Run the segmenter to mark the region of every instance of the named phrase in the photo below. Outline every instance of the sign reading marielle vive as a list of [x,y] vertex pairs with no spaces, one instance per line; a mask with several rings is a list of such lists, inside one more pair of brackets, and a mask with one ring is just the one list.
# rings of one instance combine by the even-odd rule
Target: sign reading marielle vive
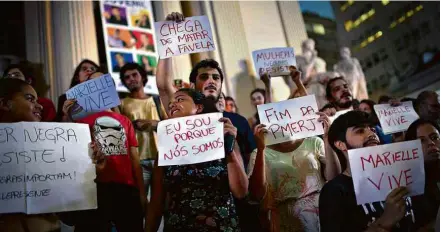
[[385,145],[368,147],[357,149],[349,150],[348,153],[356,197],[358,205],[362,204],[380,201],[384,201],[389,193],[394,189],[401,186],[407,187],[410,193],[410,196],[419,195],[424,193],[425,180],[424,161],[422,149],[420,140],[414,140],[405,142],[389,144]]
[[405,131],[409,128],[410,124],[419,118],[418,115],[414,109],[411,101],[404,102],[398,106],[391,106],[390,104],[386,104],[374,105],[374,109],[379,119],[382,129],[385,134],[390,134],[392,133]]
[[200,163],[225,158],[224,141],[224,136],[223,123],[218,121],[222,117],[222,113],[210,113],[192,116],[166,120],[159,122],[157,131],[158,139],[158,166],[182,165]]
[[22,122],[18,123],[0,123],[0,213],[18,213],[35,214],[92,209],[97,207],[96,185],[94,181],[96,176],[95,168],[89,155],[89,144],[91,140],[89,128],[87,124],[62,123]]

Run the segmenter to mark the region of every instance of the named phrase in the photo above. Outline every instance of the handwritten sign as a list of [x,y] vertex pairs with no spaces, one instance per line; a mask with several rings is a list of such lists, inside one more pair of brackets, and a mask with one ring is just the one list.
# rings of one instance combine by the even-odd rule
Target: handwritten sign
[[384,201],[389,193],[394,189],[401,186],[407,186],[411,196],[423,194],[424,192],[425,179],[423,154],[420,140],[414,140],[405,142],[363,148],[359,149],[349,150],[349,158],[352,176],[356,195],[357,203],[362,204],[380,201]]
[[222,117],[222,113],[211,113],[209,114],[205,114],[166,120],[159,122],[157,131],[158,139],[158,166],[181,165],[199,163],[225,158],[224,143],[224,136],[223,123],[218,121]]
[[91,140],[89,128],[86,124],[60,123],[44,123],[23,122],[7,124],[0,123],[0,213],[22,213],[33,214],[80,210],[93,209],[97,207],[95,176],[95,168],[89,156],[89,144]]
[[324,133],[322,124],[317,121],[319,117],[316,113],[318,109],[317,103],[314,95],[309,95],[307,96],[274,103],[266,104],[258,106],[258,112],[261,123],[265,125],[269,132],[265,137],[266,145],[270,145],[284,142],[292,140],[304,138],[323,134]]
[[78,103],[74,105],[71,110],[72,118],[75,120],[80,119],[88,115],[108,109],[120,105],[120,100],[113,80],[110,74],[106,74],[98,78],[87,81],[76,86],[70,89],[66,93],[67,99],[76,99]]
[[294,49],[290,47],[285,48],[273,48],[253,51],[252,53],[256,74],[260,76],[265,72],[270,74],[272,76],[276,76],[287,75],[290,73],[289,66],[296,66],[296,61],[295,56]]
[[412,123],[420,117],[418,115],[414,109],[411,101],[403,102],[401,105],[394,107],[389,104],[374,105],[374,109],[379,119],[382,128],[384,133],[387,134],[398,132],[406,131],[410,125]]
[[185,18],[185,21],[179,23],[172,21],[155,22],[156,39],[157,41],[159,55],[161,59],[187,54],[203,52],[215,50],[211,27],[207,16],[196,16]]
[[347,113],[348,112],[352,111],[352,109],[349,109],[345,110],[337,111],[333,116],[329,117],[331,124],[340,116]]

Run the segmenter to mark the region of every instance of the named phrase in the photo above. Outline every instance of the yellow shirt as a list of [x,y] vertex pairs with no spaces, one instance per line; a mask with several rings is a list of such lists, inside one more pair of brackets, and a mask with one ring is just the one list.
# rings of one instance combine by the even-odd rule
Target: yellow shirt
[[[121,104],[119,107],[120,113],[128,117],[131,121],[138,120],[160,120],[153,98],[154,97],[150,97],[146,99],[136,99],[128,97],[121,100]],[[157,142],[156,133],[152,132],[142,131],[136,130],[136,134],[139,147],[138,148],[141,160],[146,159],[155,159],[157,156]],[[161,103],[161,108],[163,111],[163,115],[167,115],[166,114],[164,109]]]

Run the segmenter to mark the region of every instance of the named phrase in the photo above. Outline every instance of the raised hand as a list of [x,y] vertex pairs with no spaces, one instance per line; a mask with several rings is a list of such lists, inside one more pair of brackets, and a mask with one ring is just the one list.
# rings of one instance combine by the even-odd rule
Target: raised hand
[[390,192],[386,199],[385,208],[384,212],[378,220],[381,228],[386,229],[390,229],[398,222],[402,219],[405,214],[406,205],[405,202],[405,196],[409,193],[406,187],[399,187]]
[[268,132],[265,125],[261,124],[258,124],[254,129],[254,137],[256,142],[257,148],[258,150],[262,150],[265,149],[265,134],[269,133]]
[[165,20],[166,21],[170,21],[181,22],[185,20],[185,18],[183,14],[177,12],[173,12],[170,14],[168,14]]
[[227,134],[233,135],[235,139],[237,136],[237,129],[232,123],[230,119],[228,118],[222,117],[224,118],[219,119],[219,121],[224,123],[224,132],[225,136]]
[[317,120],[317,121],[322,123],[323,124],[324,132],[324,137],[327,137],[331,123],[329,118],[327,114],[323,112],[316,112],[316,114],[320,116]]

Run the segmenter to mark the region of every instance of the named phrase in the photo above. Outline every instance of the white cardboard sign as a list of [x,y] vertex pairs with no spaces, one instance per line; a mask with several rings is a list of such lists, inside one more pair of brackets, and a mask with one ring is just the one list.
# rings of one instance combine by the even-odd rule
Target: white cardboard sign
[[96,185],[94,181],[96,176],[95,168],[89,155],[89,145],[91,138],[88,125],[69,123],[48,123],[20,122],[22,123],[0,124],[0,213],[19,213],[34,214],[93,209],[97,207]]
[[356,196],[357,204],[362,204],[380,201],[384,201],[389,193],[394,189],[401,186],[406,186],[410,192],[410,196],[419,195],[424,193],[425,177],[423,152],[420,140],[414,140],[405,142],[369,147],[358,149],[349,150],[348,154]]
[[120,105],[120,100],[118,94],[116,90],[115,84],[110,74],[106,74],[100,77],[90,80],[77,85],[66,92],[67,99],[76,99],[77,103],[72,108],[72,119],[77,120],[85,117],[88,115],[115,107]]
[[411,101],[407,101],[409,102],[404,102],[400,105],[394,107],[389,104],[374,105],[374,109],[380,121],[381,126],[385,134],[390,134],[392,133],[406,131],[410,125],[412,123],[420,117],[418,115],[414,109]]
[[288,47],[284,47],[282,48],[274,48],[258,50],[252,52],[253,60],[256,73],[259,77],[265,72],[270,74],[272,76],[276,76],[287,75],[290,73],[289,66],[296,66],[296,61],[295,57],[294,48]]
[[158,139],[158,166],[182,165],[200,163],[225,158],[224,143],[224,131],[223,123],[218,121],[222,117],[222,113],[211,113],[209,114],[203,114],[187,117],[166,120],[159,122],[157,131]]
[[156,41],[158,46],[158,51],[160,59],[168,58],[173,56],[177,56],[185,54],[197,53],[215,50],[215,47],[209,20],[207,16],[195,16],[186,18],[184,22],[167,21],[155,22]]
[[347,113],[348,112],[352,111],[352,109],[349,109],[345,110],[337,111],[333,116],[329,117],[331,124],[340,116]]
[[275,103],[266,104],[257,106],[258,112],[261,123],[265,125],[268,130],[268,134],[265,135],[266,145],[276,144],[292,140],[310,137],[323,134],[324,133],[322,124],[316,120],[320,117],[315,113],[319,111],[315,97],[315,95],[308,95],[308,96],[287,100]]

